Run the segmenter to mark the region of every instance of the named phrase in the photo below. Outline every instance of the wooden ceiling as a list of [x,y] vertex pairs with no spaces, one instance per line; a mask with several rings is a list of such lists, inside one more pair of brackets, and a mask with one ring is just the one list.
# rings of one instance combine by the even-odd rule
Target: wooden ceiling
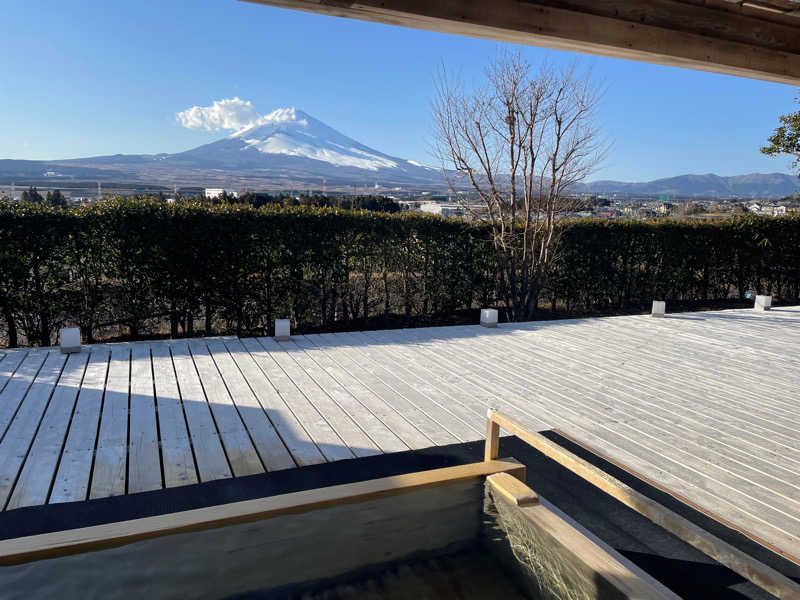
[[800,0],[361,0],[357,2],[342,0],[248,0],[259,3],[337,16],[516,43],[671,65],[796,85],[800,85]]

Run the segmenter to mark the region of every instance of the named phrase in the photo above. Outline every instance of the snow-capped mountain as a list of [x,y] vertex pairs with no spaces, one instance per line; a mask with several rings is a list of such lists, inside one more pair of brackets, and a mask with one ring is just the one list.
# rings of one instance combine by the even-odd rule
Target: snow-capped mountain
[[383,187],[446,188],[446,183],[441,170],[386,154],[360,143],[296,108],[282,108],[260,117],[248,126],[222,139],[181,153],[148,155],[118,155],[59,161],[0,161],[0,176],[13,176],[9,169],[15,169],[18,177],[29,177],[38,172],[53,171],[70,177],[122,181],[134,180],[195,185],[268,185],[287,187],[311,185],[318,187],[325,181],[329,187],[378,184]]
[[388,155],[362,144],[298,109],[283,108],[261,117],[257,121],[225,138],[182,153],[163,156],[163,164],[192,168],[246,170],[256,176],[320,181],[322,177],[334,184],[373,182],[386,186],[405,185],[444,185],[445,181],[439,170],[411,161]]
[[302,111],[292,108],[277,110],[263,117],[258,122],[231,135],[230,139],[239,140],[244,143],[242,150],[254,149],[264,154],[277,154],[305,158],[330,163],[337,166],[353,167],[374,171],[383,168],[398,168],[401,163],[416,165],[410,161],[392,158],[368,147],[342,134]]

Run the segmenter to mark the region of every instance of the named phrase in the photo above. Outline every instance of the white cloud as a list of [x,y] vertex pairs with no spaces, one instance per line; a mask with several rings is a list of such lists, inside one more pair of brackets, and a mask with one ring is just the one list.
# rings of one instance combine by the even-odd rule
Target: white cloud
[[195,106],[177,113],[176,117],[184,127],[192,129],[215,130],[240,130],[254,123],[261,117],[250,102],[235,97],[212,102],[212,106]]

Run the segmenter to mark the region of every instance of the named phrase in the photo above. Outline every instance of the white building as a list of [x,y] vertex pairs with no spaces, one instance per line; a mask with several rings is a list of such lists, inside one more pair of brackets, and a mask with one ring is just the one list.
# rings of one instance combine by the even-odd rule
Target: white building
[[420,205],[420,210],[427,213],[439,215],[444,218],[462,216],[466,213],[462,206],[455,204],[443,204],[431,202],[427,202]]
[[222,195],[223,193],[230,197],[238,198],[238,193],[232,190],[225,189],[221,188],[204,188],[204,194],[207,199],[211,199],[216,198]]

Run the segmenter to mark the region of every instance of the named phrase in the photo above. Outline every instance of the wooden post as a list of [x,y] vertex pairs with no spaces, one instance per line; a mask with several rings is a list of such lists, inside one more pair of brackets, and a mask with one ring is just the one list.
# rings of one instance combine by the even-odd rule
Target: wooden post
[[484,460],[487,461],[493,460],[497,458],[499,454],[499,435],[500,429],[499,424],[495,422],[493,418],[496,411],[490,408],[487,412],[487,424],[485,450]]

